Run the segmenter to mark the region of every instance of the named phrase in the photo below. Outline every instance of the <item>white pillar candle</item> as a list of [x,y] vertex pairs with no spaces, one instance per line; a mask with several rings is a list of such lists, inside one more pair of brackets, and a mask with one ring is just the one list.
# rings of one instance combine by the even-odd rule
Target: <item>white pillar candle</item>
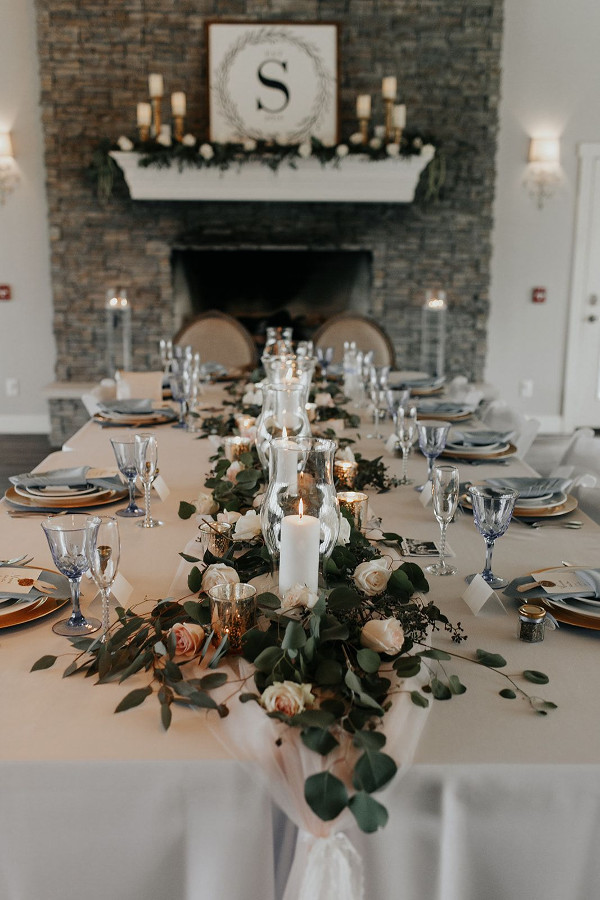
[[137,125],[141,127],[148,127],[151,125],[152,115],[152,111],[151,104],[146,102],[141,102],[137,104]]
[[162,74],[153,73],[149,75],[148,83],[149,85],[149,96],[152,98],[158,98],[163,96],[164,90],[163,78]]
[[404,129],[406,124],[406,106],[403,104],[399,104],[394,106],[393,115],[393,124],[395,128]]
[[171,108],[173,116],[186,116],[186,96],[184,92],[175,92],[171,94]]
[[320,535],[320,524],[318,519],[313,516],[303,515],[302,500],[299,501],[299,515],[285,516],[281,522],[281,538],[279,584],[279,593],[282,598],[291,587],[297,584],[306,585],[311,591],[318,592],[318,578]]
[[382,95],[383,99],[395,99],[397,90],[397,81],[396,77],[392,76],[382,78]]
[[371,95],[358,95],[356,103],[356,114],[358,119],[370,118],[371,112]]

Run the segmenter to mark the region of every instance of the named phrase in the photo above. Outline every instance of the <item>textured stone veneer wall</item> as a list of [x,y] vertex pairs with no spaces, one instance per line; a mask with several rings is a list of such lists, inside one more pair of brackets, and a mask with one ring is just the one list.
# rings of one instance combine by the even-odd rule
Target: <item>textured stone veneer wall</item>
[[[125,284],[133,307],[135,369],[157,364],[156,341],[172,332],[172,293],[170,248],[179,235],[192,231],[212,247],[238,240],[252,244],[363,247],[374,252],[373,314],[385,325],[395,343],[400,367],[418,367],[420,305],[426,286],[446,287],[451,310],[449,316],[448,369],[481,378],[485,354],[502,18],[502,0],[210,0],[37,0],[51,244],[58,379],[83,380],[104,376],[104,294],[108,285]],[[205,19],[224,17],[252,20],[328,20],[341,24],[341,137],[356,130],[354,115],[356,93],[370,92],[381,121],[380,77],[396,73],[401,100],[407,104],[409,125],[435,134],[442,141],[448,158],[448,177],[442,201],[430,205],[131,202],[124,186],[118,183],[112,203],[100,207],[85,171],[99,139],[133,132],[136,102],[147,97],[147,74],[153,70],[164,74],[166,92],[185,90],[188,97],[187,129],[201,137],[207,135]]]

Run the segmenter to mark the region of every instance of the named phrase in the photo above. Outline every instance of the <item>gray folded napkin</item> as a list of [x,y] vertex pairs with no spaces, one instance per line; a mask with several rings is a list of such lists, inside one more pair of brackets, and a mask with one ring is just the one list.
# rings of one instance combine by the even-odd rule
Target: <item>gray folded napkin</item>
[[119,490],[124,485],[119,476],[87,477],[87,474],[92,467],[88,466],[81,466],[73,468],[66,468],[37,473],[26,473],[14,476],[10,476],[9,480],[14,485],[26,488],[38,488],[51,486],[58,487],[83,488],[89,485],[111,490]]
[[471,407],[466,406],[464,403],[460,403],[448,401],[431,401],[419,401],[418,406],[419,411],[425,413],[429,412],[431,413],[450,414],[459,415],[471,411]]
[[534,499],[550,493],[567,492],[572,482],[572,479],[556,478],[530,477],[511,477],[507,478],[487,479],[486,484],[493,488],[500,490],[517,490],[520,498],[527,499]]
[[48,595],[37,588],[32,588],[32,590],[26,594],[17,594],[14,592],[8,592],[0,591],[0,605],[3,600],[14,599],[20,603],[24,602],[28,603],[33,602],[43,596],[47,596]]
[[496,431],[472,430],[467,431],[453,430],[451,444],[457,445],[477,447],[481,446],[483,447],[499,443],[505,443],[513,432],[500,432]]
[[[600,569],[575,569],[575,574],[583,581],[589,585],[589,589],[564,593],[550,593],[541,588],[532,589],[531,595],[527,592],[518,592],[517,587],[533,580],[532,576],[524,576],[513,580],[503,591],[508,596],[526,602],[529,596],[533,603],[536,596],[541,597],[547,596],[549,600],[556,601],[579,598],[584,599],[600,598]],[[552,573],[548,572],[548,580],[552,580]]]
[[132,398],[105,402],[99,402],[98,407],[99,411],[108,415],[115,414],[144,415],[153,413],[153,403],[152,399],[136,399]]

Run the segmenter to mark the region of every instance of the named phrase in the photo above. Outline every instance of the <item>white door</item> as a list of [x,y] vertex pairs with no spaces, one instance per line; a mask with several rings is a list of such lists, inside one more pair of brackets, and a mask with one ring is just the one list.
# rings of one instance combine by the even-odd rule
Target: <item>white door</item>
[[567,350],[564,407],[564,422],[567,430],[582,426],[600,427],[600,144],[586,144],[579,146],[580,167],[576,225],[570,300],[569,334]]

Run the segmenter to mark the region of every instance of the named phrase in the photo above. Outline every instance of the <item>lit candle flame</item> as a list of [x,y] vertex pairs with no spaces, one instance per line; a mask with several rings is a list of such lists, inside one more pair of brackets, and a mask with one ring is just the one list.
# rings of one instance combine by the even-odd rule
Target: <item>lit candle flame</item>
[[303,501],[301,498],[299,501],[299,508],[298,506],[299,514],[299,515],[300,520],[303,516]]
[[284,425],[282,429],[282,438],[283,440],[287,440],[288,435],[286,426]]

